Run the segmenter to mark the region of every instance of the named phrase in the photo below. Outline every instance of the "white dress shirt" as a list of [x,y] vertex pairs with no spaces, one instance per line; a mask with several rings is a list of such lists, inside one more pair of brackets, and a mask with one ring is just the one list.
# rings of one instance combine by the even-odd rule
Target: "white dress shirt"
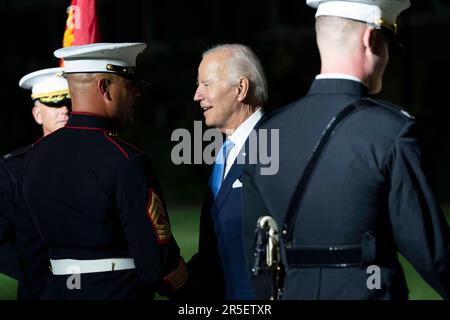
[[249,117],[234,131],[232,135],[228,136],[227,139],[230,139],[234,145],[232,149],[228,152],[225,171],[223,179],[225,178],[231,168],[232,165],[236,159],[240,151],[244,145],[246,140],[257,123],[263,115],[262,109],[259,108]]

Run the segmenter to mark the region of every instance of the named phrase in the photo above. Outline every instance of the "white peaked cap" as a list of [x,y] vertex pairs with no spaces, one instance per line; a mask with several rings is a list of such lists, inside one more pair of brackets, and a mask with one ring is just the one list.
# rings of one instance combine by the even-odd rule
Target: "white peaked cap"
[[106,73],[131,74],[135,74],[136,59],[137,55],[143,51],[148,46],[144,43],[96,43],[92,44],[67,47],[56,50],[54,53],[55,57],[64,59],[64,73],[82,73],[97,72]]
[[21,78],[19,82],[19,87],[26,89],[31,89],[33,99],[46,98],[54,96],[64,95],[68,95],[69,91],[67,82],[63,75],[63,68],[47,68],[49,69],[44,69],[30,73]]
[[346,18],[364,22],[379,27],[385,27],[396,33],[396,21],[399,14],[410,6],[410,0],[347,0],[343,1],[329,0],[306,0],[307,5],[314,8],[317,8],[316,17],[321,16],[334,16]]

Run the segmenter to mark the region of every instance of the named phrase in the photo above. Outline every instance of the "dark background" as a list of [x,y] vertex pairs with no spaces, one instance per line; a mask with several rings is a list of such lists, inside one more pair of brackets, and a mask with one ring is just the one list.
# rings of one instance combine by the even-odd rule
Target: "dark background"
[[[135,123],[121,132],[121,136],[144,150],[154,161],[169,205],[199,205],[209,174],[207,165],[173,165],[170,159],[171,148],[177,143],[170,140],[172,130],[184,127],[193,133],[193,120],[204,120],[199,105],[192,100],[196,87],[197,68],[204,50],[215,44],[236,42],[248,45],[260,56],[269,82],[269,100],[265,110],[274,110],[306,94],[313,77],[319,72],[319,57],[314,38],[314,10],[306,6],[304,0],[262,0],[258,1],[240,0],[97,0],[97,12],[103,42],[146,42],[150,46],[138,60],[138,68],[151,85],[145,94],[136,113]],[[449,127],[450,59],[450,0],[412,0],[412,7],[403,13],[399,20],[400,36],[407,50],[402,56],[393,56],[385,76],[384,88],[381,98],[400,104],[416,117],[423,131],[425,149],[428,153],[433,181],[440,201],[444,204],[450,200],[450,134]],[[1,65],[0,150],[2,154],[33,142],[42,133],[32,118],[30,92],[18,88],[18,81],[23,75],[39,69],[58,66],[58,62],[52,52],[61,47],[69,0],[0,0],[0,34],[2,41],[0,56]]]

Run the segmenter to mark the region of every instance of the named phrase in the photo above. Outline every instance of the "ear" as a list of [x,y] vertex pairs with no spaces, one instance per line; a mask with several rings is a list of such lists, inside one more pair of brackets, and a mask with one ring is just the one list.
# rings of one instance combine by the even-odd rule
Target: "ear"
[[41,110],[40,106],[36,105],[35,105],[32,110],[32,114],[36,122],[40,125],[44,124],[43,123],[41,112]]
[[237,100],[240,102],[244,101],[247,97],[248,92],[249,88],[249,81],[247,78],[243,77],[242,77],[238,80],[237,89],[237,94],[238,92]]
[[111,95],[110,88],[111,90],[111,80],[106,78],[101,78],[97,80],[97,90],[100,94],[106,101],[110,101],[112,100]]
[[368,27],[366,27],[363,36],[363,44],[366,51],[369,50],[372,52],[374,51],[375,32],[375,29]]

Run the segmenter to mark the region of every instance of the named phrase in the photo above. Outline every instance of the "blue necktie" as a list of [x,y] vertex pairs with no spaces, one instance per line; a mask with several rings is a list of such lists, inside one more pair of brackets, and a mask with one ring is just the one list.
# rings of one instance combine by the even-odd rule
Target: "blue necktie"
[[224,175],[226,166],[226,159],[229,152],[234,146],[234,144],[231,140],[227,139],[223,144],[215,160],[215,163],[212,172],[210,182],[210,186],[215,198],[217,195],[223,180]]

